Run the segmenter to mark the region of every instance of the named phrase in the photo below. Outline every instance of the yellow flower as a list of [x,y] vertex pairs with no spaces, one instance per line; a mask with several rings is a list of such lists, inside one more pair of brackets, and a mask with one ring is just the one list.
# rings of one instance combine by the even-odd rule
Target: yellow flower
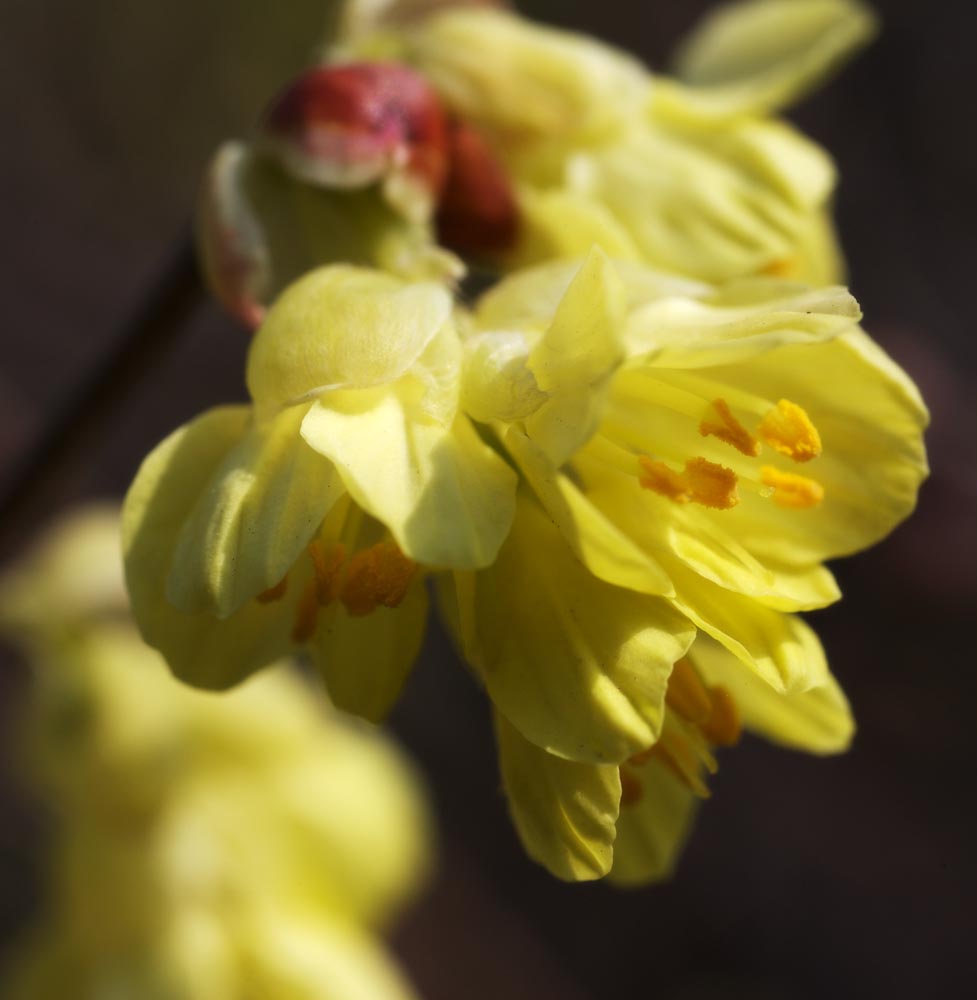
[[826,153],[772,115],[814,86],[874,33],[874,18],[860,3],[846,0],[751,0],[719,9],[682,48],[678,79],[652,75],[631,56],[591,38],[533,24],[510,12],[483,6],[449,5],[402,23],[388,15],[370,32],[360,17],[358,34],[338,51],[348,58],[400,59],[430,81],[451,113],[478,129],[507,169],[517,189],[522,228],[517,244],[498,261],[508,267],[583,254],[596,242],[612,255],[715,282],[765,272],[821,283],[839,279],[841,264],[828,215],[835,171]]
[[[504,778],[517,825],[531,854],[564,878],[597,877],[609,871],[622,782],[649,784],[644,800],[683,798],[676,772],[692,792],[703,792],[700,770],[712,768],[712,747],[733,738],[737,714],[753,729],[818,752],[843,748],[851,722],[815,634],[796,613],[832,604],[840,592],[823,562],[876,542],[911,512],[927,466],[921,436],[927,413],[912,382],[858,327],[859,307],[843,288],[811,289],[770,279],[754,279],[717,289],[680,282],[635,265],[614,265],[597,250],[582,265],[553,264],[507,278],[479,302],[466,348],[463,402],[509,456],[521,477],[514,525],[494,564],[477,572],[457,572],[441,586],[448,619],[495,706]],[[672,855],[641,826],[655,811],[627,813],[620,877],[629,879],[665,871]],[[680,836],[689,808],[676,808],[656,834],[672,843]],[[804,729],[821,712],[830,737]],[[690,651],[694,665],[682,681],[675,665]],[[731,718],[709,723],[713,701]],[[654,768],[640,766],[652,748],[660,756]],[[710,684],[726,692],[709,699]]]
[[[53,898],[17,970],[10,995],[35,1000],[92,994],[132,997],[171,996],[194,1000],[234,1000],[254,993],[269,998],[404,1000],[414,995],[374,933],[417,890],[429,866],[428,821],[414,776],[390,744],[330,711],[297,675],[280,665],[220,700],[176,684],[125,617],[117,514],[103,507],[75,513],[60,524],[28,561],[0,582],[0,624],[22,640],[36,673],[27,721],[31,772],[62,821],[52,866]],[[106,583],[86,597],[84,589],[93,579]]]
[[375,271],[337,265],[312,272],[281,295],[252,343],[246,375],[253,405],[215,408],[173,433],[145,460],[124,502],[123,531],[127,578],[134,616],[147,642],[160,650],[177,676],[200,687],[225,688],[290,650],[308,647],[322,669],[334,703],[374,720],[383,716],[398,694],[420,644],[427,608],[422,574],[427,567],[477,568],[492,562],[512,520],[514,474],[458,410],[460,351],[449,294],[437,284],[409,284]]

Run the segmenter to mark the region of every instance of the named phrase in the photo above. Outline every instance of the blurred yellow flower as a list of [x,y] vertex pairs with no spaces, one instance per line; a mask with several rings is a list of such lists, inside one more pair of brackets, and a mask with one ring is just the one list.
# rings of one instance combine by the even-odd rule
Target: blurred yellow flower
[[828,155],[773,114],[811,89],[874,34],[874,17],[858,0],[747,0],[720,7],[681,48],[677,79],[651,74],[633,57],[586,36],[541,26],[493,6],[353,3],[346,42],[327,52],[327,58],[394,59],[410,65],[432,84],[451,114],[479,130],[514,182],[520,215],[519,237],[507,254],[493,256],[506,267],[583,254],[596,242],[616,258],[641,261],[675,273],[715,282],[764,272],[822,284],[839,279],[842,267],[829,216],[836,173]]
[[[62,821],[52,871],[52,902],[16,973],[11,996],[57,1000],[69,996],[164,997],[182,1000],[243,1000],[244,996],[318,1000],[405,1000],[414,994],[375,937],[375,930],[418,889],[430,865],[428,822],[414,776],[392,747],[376,734],[344,721],[325,706],[296,674],[281,666],[220,699],[177,685],[126,619],[116,512],[108,508],[79,511],[61,523],[29,560],[0,582],[0,625],[21,639],[35,669],[35,690],[26,725],[31,773]],[[84,593],[92,579],[105,584]]]
[[308,647],[322,669],[334,704],[377,721],[396,699],[421,642],[427,605],[422,576],[427,567],[477,568],[492,562],[511,522],[515,476],[458,409],[461,350],[448,293],[437,284],[408,284],[377,271],[334,265],[312,272],[281,295],[253,341],[246,374],[253,405],[215,408],[173,433],[146,459],[124,502],[123,531],[127,578],[135,618],[147,642],[160,650],[177,676],[200,687],[225,688],[290,650]]
[[[644,802],[666,795],[704,791],[699,771],[713,767],[712,747],[733,741],[742,721],[785,742],[823,751],[843,748],[851,732],[847,706],[830,675],[818,638],[796,613],[826,606],[840,594],[823,561],[860,550],[878,540],[911,512],[926,466],[922,435],[927,413],[911,380],[858,328],[859,307],[843,288],[812,289],[772,279],[753,279],[718,288],[691,285],[632,264],[615,265],[596,249],[582,265],[551,264],[507,278],[479,301],[466,345],[463,402],[521,473],[515,520],[494,564],[477,572],[459,571],[441,582],[448,619],[495,706],[504,778],[516,822],[531,854],[564,878],[597,877],[609,871],[621,790],[645,785]],[[621,878],[662,873],[672,857],[657,844],[658,861],[634,856],[652,842],[636,831],[644,812],[638,808],[627,823]],[[803,730],[809,713],[825,713],[830,740]],[[669,767],[641,767],[650,752]],[[692,667],[675,667],[691,649]]]

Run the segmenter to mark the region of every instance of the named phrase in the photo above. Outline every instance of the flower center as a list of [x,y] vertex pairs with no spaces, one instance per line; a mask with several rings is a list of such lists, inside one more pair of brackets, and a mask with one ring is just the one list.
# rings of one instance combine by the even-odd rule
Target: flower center
[[[809,509],[820,505],[826,492],[817,480],[757,462],[764,446],[795,463],[806,463],[821,455],[823,448],[819,432],[803,407],[785,398],[775,403],[692,374],[672,372],[653,376],[642,373],[623,386],[621,397],[613,401],[601,433],[617,446],[637,453],[639,486],[679,504],[694,503],[717,510],[728,510],[739,504],[741,486],[782,507],[795,510]],[[693,442],[700,438],[713,439],[729,449],[729,459],[720,462],[694,453],[699,447]]]
[[[347,547],[340,541],[327,546],[315,539],[307,548],[314,572],[303,588],[297,604],[291,638],[296,643],[306,642],[315,634],[320,609],[338,602],[342,604],[349,615],[359,617],[368,615],[380,607],[397,608],[403,600],[417,570],[417,564],[403,554],[392,541],[383,541],[356,552],[347,559]],[[270,603],[281,599],[287,591],[287,575],[280,583],[257,596],[259,603]]]

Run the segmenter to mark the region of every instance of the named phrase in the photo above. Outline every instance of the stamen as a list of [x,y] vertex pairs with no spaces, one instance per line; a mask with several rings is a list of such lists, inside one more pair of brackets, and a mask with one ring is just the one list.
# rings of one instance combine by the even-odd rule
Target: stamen
[[788,400],[782,398],[776,406],[765,414],[758,428],[759,437],[773,449],[797,462],[805,462],[817,457],[822,453],[822,445],[819,433],[803,408]]
[[666,704],[688,722],[700,725],[710,719],[714,710],[708,691],[702,683],[691,662],[685,657],[676,662],[668,682],[666,694]]
[[790,509],[808,509],[818,506],[824,498],[824,487],[817,481],[807,477],[791,473],[783,472],[771,466],[763,466],[760,471],[763,484],[773,489],[773,501],[779,506]]
[[760,444],[734,416],[730,407],[724,399],[718,398],[711,402],[710,412],[701,421],[699,427],[700,434],[704,436],[713,436],[735,448],[747,457],[757,457],[760,452]]
[[288,580],[287,575],[278,583],[257,595],[256,599],[259,604],[269,604],[277,601],[283,597],[287,589]]
[[643,488],[648,489],[678,503],[689,503],[693,498],[690,487],[681,474],[673,472],[661,461],[653,460],[641,454],[638,458],[641,469],[639,476],[639,485]]
[[639,485],[678,503],[696,502],[704,506],[722,510],[734,507],[739,501],[737,489],[737,476],[732,470],[699,457],[688,460],[681,474],[673,472],[663,462],[639,455]]
[[641,799],[643,795],[643,787],[639,779],[627,769],[626,765],[619,767],[622,792],[621,793],[620,806],[624,808],[636,805]]
[[315,631],[319,606],[319,593],[316,579],[311,579],[306,584],[300,597],[296,612],[296,616],[291,635],[292,640],[296,643],[303,643],[311,639]]
[[334,543],[326,554],[319,539],[309,544],[309,551],[313,564],[319,603],[323,606],[328,605],[339,596],[340,588],[340,576],[345,557],[345,546],[341,543]]
[[699,723],[700,731],[712,745],[726,747],[735,745],[739,741],[741,734],[741,723],[735,701],[726,689],[720,686],[713,686],[709,692],[711,699],[711,711],[707,719]]
[[393,542],[383,542],[355,554],[350,560],[340,598],[350,615],[359,616],[369,614],[379,606],[396,607],[401,603],[417,569],[417,564],[404,555]]
[[688,460],[685,466],[684,477],[689,482],[692,492],[692,500],[705,506],[722,510],[729,509],[737,505],[739,501],[737,490],[737,477],[733,470],[699,457]]

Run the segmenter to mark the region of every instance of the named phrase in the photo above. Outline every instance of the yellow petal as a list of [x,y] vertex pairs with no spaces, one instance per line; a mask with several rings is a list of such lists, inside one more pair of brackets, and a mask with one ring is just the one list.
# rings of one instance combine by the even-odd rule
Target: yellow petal
[[461,577],[456,584],[462,635],[471,637],[464,652],[481,677],[492,700],[529,741],[560,756],[590,763],[618,762],[654,743],[662,722],[664,693],[671,667],[692,641],[693,631],[683,616],[676,614],[664,600],[605,584],[583,567],[545,513],[530,498],[520,495],[513,527],[494,564],[467,582]]
[[207,481],[228,453],[247,433],[251,410],[244,406],[215,408],[173,433],[145,459],[129,491],[123,507],[122,533],[127,582],[134,616],[146,642],[160,650],[175,674],[189,683],[208,688],[226,688],[289,650],[293,587],[281,602],[263,605],[253,601],[223,621],[206,613],[186,614],[175,609],[166,598],[165,585],[179,533],[199,499],[201,484]]
[[670,568],[677,594],[673,604],[700,629],[714,638],[777,692],[803,691],[824,683],[827,673],[827,666],[822,647],[815,633],[799,617],[767,608],[750,598],[724,590],[676,564]]
[[569,133],[586,134],[598,133],[627,119],[642,104],[647,86],[647,72],[634,58],[586,36],[537,25],[505,11],[473,7],[448,11],[428,18],[408,38],[408,57],[429,79],[452,110],[489,130],[551,136]]
[[729,284],[703,301],[676,298],[654,301],[631,312],[627,325],[626,336],[629,355],[650,366],[666,368],[687,369],[743,362],[786,344],[812,344],[832,339],[854,328],[861,314],[856,302],[844,288],[834,287],[814,290],[784,282],[757,279]]
[[594,248],[572,280],[558,306],[552,321],[529,354],[528,365],[541,389],[549,394],[549,399],[525,421],[527,432],[556,466],[562,464],[596,429],[611,374],[623,358],[622,333],[626,302],[624,287],[611,262],[599,248]]
[[541,390],[549,392],[588,387],[607,377],[623,357],[621,330],[625,314],[626,301],[624,287],[607,255],[599,247],[594,247],[567,288],[545,333],[530,353],[529,365]]
[[328,389],[369,387],[390,383],[406,372],[436,336],[451,323],[451,294],[434,283],[405,283],[382,272],[336,264],[313,271],[290,286],[277,300],[252,342],[248,360],[247,380],[250,393],[261,408],[275,408],[309,400]]
[[321,616],[313,645],[316,661],[324,676],[331,700],[339,708],[377,723],[384,719],[398,698],[417,656],[423,639],[427,612],[427,597],[422,580],[415,578],[401,604],[395,608],[379,607],[368,615],[351,616],[340,606]]
[[527,418],[539,409],[549,397],[539,389],[536,379],[528,366],[529,340],[526,334],[518,331],[491,331],[472,335],[465,341],[463,374],[461,392],[461,406],[473,419],[487,423],[498,420],[508,422]]
[[528,741],[498,711],[494,715],[501,773],[513,821],[527,853],[557,877],[567,881],[579,881],[601,878],[610,869],[614,853],[615,826],[621,794],[619,771],[615,765],[582,764],[556,757]]
[[698,27],[683,47],[677,61],[679,78],[700,91],[702,100],[722,113],[759,113],[776,110],[813,88],[874,35],[877,22],[868,7],[852,0],[747,0],[720,7]]
[[417,414],[416,408],[392,391],[330,393],[311,408],[302,426],[302,436],[313,448],[333,461],[356,503],[387,526],[405,555],[424,565],[474,569],[493,561],[512,520],[516,477],[510,468],[478,437],[467,418],[460,416],[450,429]]
[[669,595],[674,592],[670,579],[654,558],[637,546],[595,507],[566,475],[559,474],[526,436],[513,427],[506,435],[505,444],[545,510],[577,557],[590,572],[605,582],[648,594]]
[[744,726],[776,743],[816,754],[832,754],[845,751],[851,743],[855,727],[849,704],[835,678],[829,672],[820,684],[808,690],[781,694],[743,668],[739,661],[722,647],[704,636],[699,636],[690,654],[703,679],[711,685],[720,685],[731,694]]
[[[797,187],[806,182],[810,157],[781,163],[779,153],[762,148],[758,138],[768,135],[762,126],[746,127],[720,134],[658,127],[637,123],[624,137],[595,150],[579,153],[574,160],[567,186],[573,194],[600,203],[623,228],[647,264],[681,274],[717,282],[759,273],[768,262],[790,256],[811,211],[808,201],[798,203],[793,190],[785,191],[784,174]],[[800,166],[806,175],[795,182],[791,174]]]
[[638,766],[626,765],[630,780],[638,783],[634,801],[622,806],[618,821],[613,866],[609,874],[610,881],[624,886],[634,886],[668,878],[673,872],[680,852],[689,834],[697,807],[697,799],[689,787],[660,762],[653,759]]
[[506,263],[510,266],[523,266],[544,261],[565,258],[582,258],[595,245],[599,245],[614,260],[641,260],[641,252],[625,226],[600,200],[581,192],[551,188],[539,189],[524,185],[519,190],[520,224],[519,243]]
[[294,407],[283,411],[265,424],[253,425],[206,480],[199,478],[199,499],[180,531],[167,584],[167,599],[179,610],[188,612],[207,611],[223,619],[282,580],[316,533],[324,516],[346,489],[331,463],[303,442],[299,432],[308,407]]

